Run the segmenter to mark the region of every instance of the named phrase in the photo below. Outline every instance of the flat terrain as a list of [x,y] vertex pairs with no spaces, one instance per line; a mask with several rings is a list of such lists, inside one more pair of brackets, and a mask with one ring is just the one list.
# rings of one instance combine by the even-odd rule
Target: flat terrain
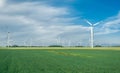
[[8,48],[0,48],[1,49],[89,49],[93,50],[91,49],[102,50],[120,50],[120,47],[97,47],[93,48],[87,47],[13,47],[15,48],[11,47],[13,48],[10,47]]
[[29,48],[22,47],[20,48],[1,48],[0,51],[0,73],[120,73],[120,52],[119,47],[115,48],[116,47],[106,48],[93,48],[95,49],[85,48],[86,47],[82,48],[69,47],[61,48],[49,47],[35,48]]

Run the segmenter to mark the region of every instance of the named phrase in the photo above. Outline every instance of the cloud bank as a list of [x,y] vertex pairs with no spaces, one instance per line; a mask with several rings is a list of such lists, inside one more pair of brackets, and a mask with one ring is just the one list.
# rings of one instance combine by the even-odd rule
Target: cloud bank
[[[71,34],[75,35],[75,33],[83,32],[87,32],[88,30],[88,28],[84,26],[80,25],[72,25],[74,20],[78,19],[76,18],[78,17],[68,17],[69,13],[70,14],[68,9],[64,7],[64,8],[50,6],[41,2],[38,3],[34,2],[24,2],[26,3],[8,4],[6,7],[2,8],[1,7],[0,18],[1,25],[0,25],[2,29],[1,30],[2,35],[5,35],[1,38],[4,38],[6,34],[7,31],[11,32],[12,36],[10,37],[14,40],[18,40],[16,41],[23,40],[29,40],[34,38],[34,40],[53,40],[59,38],[57,37],[63,38],[64,41],[67,37],[66,36],[69,36],[69,41],[72,37],[71,38]],[[81,37],[83,36],[79,35],[77,36],[81,36]],[[74,39],[75,40],[76,36]],[[66,34],[67,32],[67,35]]]

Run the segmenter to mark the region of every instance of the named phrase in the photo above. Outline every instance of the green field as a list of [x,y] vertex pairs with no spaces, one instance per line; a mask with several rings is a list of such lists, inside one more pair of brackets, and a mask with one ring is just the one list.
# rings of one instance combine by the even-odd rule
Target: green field
[[50,48],[46,47],[42,48],[25,48],[21,47],[23,48],[1,48],[0,51],[0,73],[120,73],[120,52],[119,47],[117,48],[97,48],[93,49],[85,48],[74,48],[76,47],[68,48],[70,47],[62,48]]

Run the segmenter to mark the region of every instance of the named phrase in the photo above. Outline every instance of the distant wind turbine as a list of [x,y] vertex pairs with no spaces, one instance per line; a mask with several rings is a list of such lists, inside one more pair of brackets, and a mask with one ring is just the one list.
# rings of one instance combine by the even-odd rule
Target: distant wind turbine
[[26,41],[25,40],[23,41],[24,47],[26,47]]
[[9,49],[10,43],[10,32],[7,32],[7,46]]
[[90,39],[91,37],[90,41],[91,39],[90,45],[91,43],[91,48],[94,48],[94,26],[96,26],[101,22],[98,22],[94,24],[90,23],[88,20],[84,20],[90,25],[91,35]]
[[80,41],[79,43],[78,41],[77,46],[82,46]]
[[61,39],[59,38],[56,39],[57,45],[60,45],[61,43]]
[[68,46],[71,47],[71,40],[68,40]]
[[30,47],[32,47],[33,41],[34,40],[30,39]]

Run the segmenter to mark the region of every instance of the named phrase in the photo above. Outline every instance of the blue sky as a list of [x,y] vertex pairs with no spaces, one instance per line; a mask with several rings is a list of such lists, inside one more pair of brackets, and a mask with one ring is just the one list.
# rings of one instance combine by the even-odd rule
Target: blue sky
[[95,33],[95,45],[99,44],[102,45],[120,45],[120,38],[119,40],[120,34],[120,0],[0,0],[0,45],[6,45],[6,40],[8,30],[10,33],[10,39],[11,45],[15,44],[20,45],[30,45],[30,41],[33,41],[32,45],[49,45],[59,43],[57,44],[69,45],[70,42],[72,46],[73,45],[78,45],[79,43],[83,45],[89,45],[90,39],[90,31],[89,24],[86,23],[85,19],[89,20],[90,22],[94,24],[94,23],[99,22],[99,25],[95,27],[94,31]]

